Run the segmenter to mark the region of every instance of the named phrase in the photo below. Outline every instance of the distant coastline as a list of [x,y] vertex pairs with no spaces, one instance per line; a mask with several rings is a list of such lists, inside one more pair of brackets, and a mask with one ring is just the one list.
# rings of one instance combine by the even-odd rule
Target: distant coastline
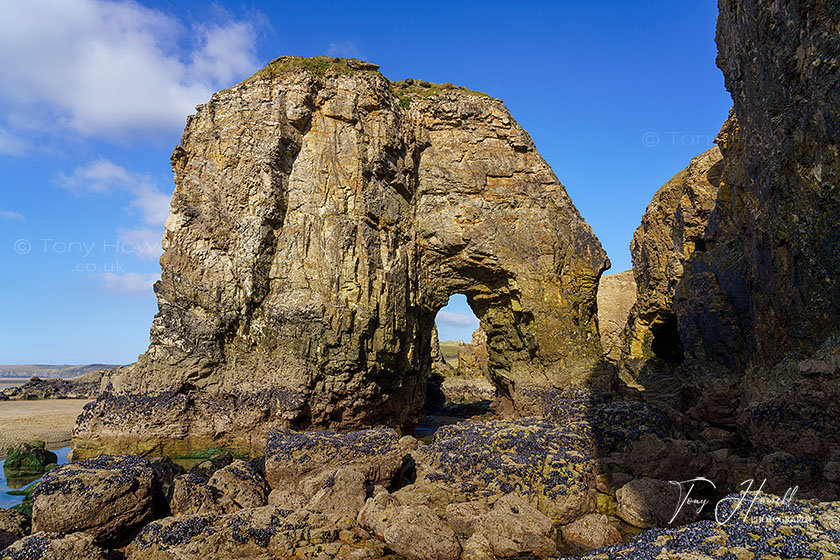
[[33,376],[44,378],[75,378],[90,372],[105,369],[117,367],[113,364],[62,365],[25,364],[19,365],[0,365],[0,382],[7,386],[10,379],[23,379],[24,382]]

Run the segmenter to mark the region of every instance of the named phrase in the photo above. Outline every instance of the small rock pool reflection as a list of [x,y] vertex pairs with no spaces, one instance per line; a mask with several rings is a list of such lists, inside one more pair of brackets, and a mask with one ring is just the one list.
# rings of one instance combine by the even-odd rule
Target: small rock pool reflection
[[[21,477],[15,477],[6,471],[5,466],[5,458],[0,463],[4,467],[0,471],[0,508],[9,508],[21,504],[24,498],[24,495],[13,495],[8,493],[22,490],[41,478],[42,475]],[[67,457],[72,448],[68,446],[60,447],[48,446],[48,448],[56,454],[58,458],[58,465],[66,464],[68,462]]]

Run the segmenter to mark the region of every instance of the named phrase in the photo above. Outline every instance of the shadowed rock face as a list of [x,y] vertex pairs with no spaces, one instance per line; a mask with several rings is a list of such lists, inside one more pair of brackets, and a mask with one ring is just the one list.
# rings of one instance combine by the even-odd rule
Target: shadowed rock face
[[[714,424],[735,427],[758,451],[785,451],[823,464],[840,443],[837,426],[840,403],[840,246],[840,38],[837,32],[840,10],[838,2],[776,2],[768,0],[720,0],[717,34],[718,61],[735,104],[717,139],[722,158],[705,175],[717,192],[693,205],[698,227],[691,247],[678,211],[659,209],[669,185],[656,194],[633,244],[634,267],[640,295],[625,332],[624,367],[635,377],[646,365],[677,374],[694,416]],[[682,355],[663,356],[656,351],[654,326],[664,315],[677,328],[668,330]],[[685,173],[690,174],[711,151],[695,159]]]
[[103,448],[149,452],[221,445],[255,449],[263,446],[268,429],[282,427],[347,429],[369,425],[406,426],[416,421],[422,410],[431,360],[429,349],[435,314],[454,292],[465,294],[487,335],[490,375],[503,394],[513,397],[522,386],[606,385],[594,313],[597,281],[608,262],[601,247],[529,137],[498,100],[453,86],[423,87],[388,81],[369,64],[351,60],[280,58],[243,83],[218,93],[189,118],[181,143],[171,155],[176,185],[163,243],[162,276],[156,288],[160,310],[152,326],[150,347],[137,363],[103,380],[103,394],[78,420],[75,437],[79,457]]

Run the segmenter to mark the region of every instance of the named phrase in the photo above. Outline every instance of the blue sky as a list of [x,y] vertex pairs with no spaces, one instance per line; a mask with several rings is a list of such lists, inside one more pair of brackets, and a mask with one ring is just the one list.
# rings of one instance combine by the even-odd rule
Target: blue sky
[[[0,275],[0,363],[129,363],[145,350],[156,303],[151,285],[159,273],[160,238],[173,186],[168,156],[179,140],[187,115],[216,90],[231,86],[279,55],[353,56],[377,63],[385,76],[395,80],[411,77],[464,85],[500,98],[531,136],[608,252],[616,273],[630,268],[629,242],[654,191],[710,145],[732,104],[715,63],[714,29],[717,3],[712,0],[632,2],[627,1],[551,2],[318,2],[242,2],[46,0],[6,0],[0,4]],[[476,324],[461,296],[438,317],[441,339],[468,339]]]

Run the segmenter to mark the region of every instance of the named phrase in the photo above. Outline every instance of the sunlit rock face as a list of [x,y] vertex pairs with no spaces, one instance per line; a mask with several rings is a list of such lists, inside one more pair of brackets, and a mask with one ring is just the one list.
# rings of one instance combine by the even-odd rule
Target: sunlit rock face
[[594,304],[598,278],[608,264],[603,249],[528,136],[499,100],[453,86],[387,81],[371,64],[343,59],[283,57],[235,87],[217,93],[189,119],[182,141],[171,156],[176,186],[166,227],[161,281],[155,286],[160,310],[152,326],[150,347],[137,363],[104,379],[102,395],[79,419],[74,437],[79,457],[104,448],[155,452],[214,446],[259,449],[269,429],[281,427],[347,429],[371,425],[408,426],[422,415],[431,360],[429,348],[435,315],[453,293],[464,293],[487,335],[489,375],[503,394],[513,399],[524,386],[609,385],[609,371],[602,366]]

